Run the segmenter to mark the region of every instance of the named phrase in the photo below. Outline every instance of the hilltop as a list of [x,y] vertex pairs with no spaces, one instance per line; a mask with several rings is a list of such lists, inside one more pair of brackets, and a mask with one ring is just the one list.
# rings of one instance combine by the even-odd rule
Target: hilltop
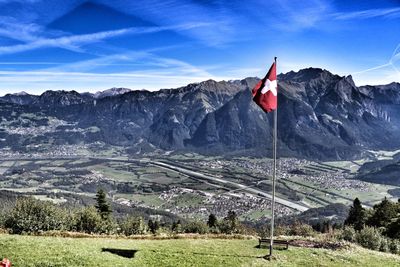
[[354,245],[345,248],[334,250],[318,248],[305,248],[289,246],[289,250],[275,250],[275,260],[269,261],[262,258],[268,253],[266,249],[257,248],[258,243],[256,239],[241,240],[207,239],[180,239],[158,240],[139,240],[100,238],[78,238],[44,237],[9,235],[2,234],[0,238],[0,257],[7,257],[12,260],[13,266],[104,266],[230,266],[340,266],[399,266],[400,256],[368,250]]

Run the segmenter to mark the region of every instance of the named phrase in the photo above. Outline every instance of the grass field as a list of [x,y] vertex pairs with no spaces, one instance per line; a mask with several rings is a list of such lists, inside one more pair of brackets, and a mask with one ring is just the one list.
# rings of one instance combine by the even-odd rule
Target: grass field
[[267,249],[260,249],[256,248],[258,241],[254,239],[248,240],[198,239],[143,240],[98,238],[74,238],[21,236],[1,234],[0,239],[0,258],[5,257],[9,258],[15,267],[22,266],[125,266],[386,266],[400,266],[400,256],[372,251],[354,246],[346,249],[335,250],[289,247],[289,250],[275,250],[275,259],[268,261],[262,258],[267,253]]

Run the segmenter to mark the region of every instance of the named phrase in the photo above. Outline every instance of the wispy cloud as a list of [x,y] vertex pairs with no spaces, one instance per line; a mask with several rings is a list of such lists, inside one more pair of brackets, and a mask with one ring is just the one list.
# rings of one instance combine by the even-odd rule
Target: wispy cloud
[[380,84],[389,83],[397,80],[398,82],[400,79],[400,44],[394,49],[391,58],[387,62],[387,63],[376,66],[370,68],[355,72],[353,74],[357,80],[359,80],[364,84]]
[[89,44],[101,41],[105,39],[126,35],[139,34],[145,34],[152,33],[169,30],[175,30],[179,31],[186,30],[199,27],[203,27],[209,23],[187,23],[189,24],[184,24],[167,27],[134,27],[115,30],[98,32],[89,34],[75,35],[68,36],[56,38],[51,39],[47,38],[38,39],[34,41],[29,43],[10,46],[0,46],[0,54],[9,54],[21,52],[47,47],[57,47],[79,52],[84,52],[81,48],[82,45]]
[[300,30],[313,27],[320,21],[325,19],[325,14],[329,13],[331,9],[330,2],[321,0],[300,1],[281,0],[277,1],[278,6],[278,10],[282,10],[279,16],[276,17],[277,23],[280,27],[280,29],[283,29],[287,31],[293,31]]
[[6,37],[14,40],[23,41],[29,42],[37,40],[39,35],[43,32],[43,27],[40,26],[34,23],[23,23],[11,17],[0,16],[0,36]]
[[[55,90],[60,89],[84,91],[94,91],[107,89],[113,87],[128,87],[132,89],[138,89],[157,90],[163,88],[174,88],[186,85],[190,83],[203,81],[211,78],[218,80],[227,79],[227,77],[204,75],[197,74],[193,75],[189,75],[180,73],[173,73],[167,70],[146,70],[124,73],[104,73],[82,72],[56,72],[34,71],[27,71],[23,72],[17,71],[0,71],[0,83],[7,83],[11,85],[9,90],[16,92],[26,89],[28,87],[40,94],[44,90]],[[65,84],[69,85],[66,88]]]
[[[140,51],[130,51],[125,53],[103,56],[93,59],[60,65],[53,67],[40,70],[28,71],[0,71],[0,83],[11,84],[15,91],[19,91],[29,85],[29,88],[40,90],[65,88],[66,83],[71,89],[86,91],[90,88],[92,90],[100,90],[117,86],[128,87],[135,89],[143,89],[154,90],[162,88],[173,88],[185,85],[189,83],[203,81],[209,79],[214,79],[219,80],[232,77],[222,77],[211,73],[202,67],[195,66],[187,62],[171,58],[160,56],[153,52],[160,51],[169,47],[160,47],[155,49]],[[135,65],[138,66],[131,71],[125,71],[111,72],[110,67],[125,64]],[[102,73],[103,67],[106,67],[107,73]],[[214,66],[208,66],[212,70]]]
[[0,65],[13,65],[17,66],[22,65],[58,65],[62,62],[53,62],[35,61],[27,62],[21,61],[17,61],[11,62],[13,61],[7,62],[3,62],[5,61],[1,62],[0,61]]
[[[238,18],[241,14],[237,14],[229,8],[232,3],[216,0],[212,4],[202,1],[191,1],[175,0],[163,1],[153,0],[141,1],[121,0],[117,1],[103,0],[96,0],[100,3],[122,12],[142,19],[153,23],[157,25],[162,25],[170,27],[176,25],[181,25],[187,23],[208,23],[210,24],[194,29],[186,28],[181,33],[203,43],[208,46],[220,46],[229,43],[233,40],[240,40],[243,34],[237,34],[236,29],[242,21]],[[238,1],[232,1],[235,6]]]
[[372,9],[359,11],[349,12],[341,12],[332,14],[333,19],[341,20],[362,19],[366,19],[380,17],[385,17],[392,18],[400,16],[400,7],[398,8],[390,8]]

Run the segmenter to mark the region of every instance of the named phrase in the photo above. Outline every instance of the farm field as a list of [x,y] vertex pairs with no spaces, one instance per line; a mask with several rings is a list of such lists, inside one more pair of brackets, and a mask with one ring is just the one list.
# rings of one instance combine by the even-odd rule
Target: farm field
[[[162,155],[138,159],[129,159],[125,156],[113,157],[61,157],[0,159],[0,189],[33,196],[42,200],[50,200],[56,203],[63,203],[69,200],[66,195],[93,197],[99,187],[104,188],[111,200],[122,205],[155,209],[169,212],[187,218],[197,218],[203,220],[211,213],[223,218],[229,210],[234,210],[243,220],[256,221],[270,217],[270,199],[256,192],[270,193],[271,189],[270,177],[272,161],[266,158],[235,157],[237,158],[207,157],[195,154],[180,154],[178,155]],[[350,205],[356,195],[367,206],[371,206],[380,201],[385,197],[397,201],[388,191],[399,187],[368,183],[354,179],[354,167],[362,163],[345,161],[333,162],[317,162],[288,158],[280,158],[278,164],[277,197],[285,201],[307,207],[319,207],[334,203]],[[277,204],[277,215],[287,215],[297,212],[291,205]],[[207,176],[212,179],[202,179],[157,163],[163,163]],[[225,184],[219,180],[229,181]]]
[[2,234],[0,238],[0,257],[8,257],[15,267],[64,266],[192,266],[308,266],[381,266],[389,267],[399,266],[400,256],[368,250],[351,244],[350,248],[334,250],[309,248],[291,247],[287,250],[275,250],[275,257],[271,262],[262,258],[268,253],[266,248],[261,249],[257,248],[258,243],[257,239],[243,240],[211,239],[180,239],[158,240],[144,240],[100,238],[72,238],[7,235]]

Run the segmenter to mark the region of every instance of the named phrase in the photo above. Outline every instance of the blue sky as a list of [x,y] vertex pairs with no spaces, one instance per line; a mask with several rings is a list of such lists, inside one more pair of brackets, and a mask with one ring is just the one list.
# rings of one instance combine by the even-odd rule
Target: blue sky
[[263,76],[270,65],[274,56],[278,56],[278,73],[312,66],[324,68],[341,75],[352,75],[357,85],[370,84],[383,84],[395,81],[400,82],[400,1],[341,1],[319,0],[300,1],[294,0],[233,0],[229,1],[215,0],[190,0],[186,1],[170,0],[159,1],[151,0],[96,0],[92,1],[70,0],[0,0],[0,94],[24,91],[37,94],[49,89],[56,90],[98,91],[114,87],[155,90],[162,88],[172,88],[209,79],[222,80],[239,79],[251,76]]

